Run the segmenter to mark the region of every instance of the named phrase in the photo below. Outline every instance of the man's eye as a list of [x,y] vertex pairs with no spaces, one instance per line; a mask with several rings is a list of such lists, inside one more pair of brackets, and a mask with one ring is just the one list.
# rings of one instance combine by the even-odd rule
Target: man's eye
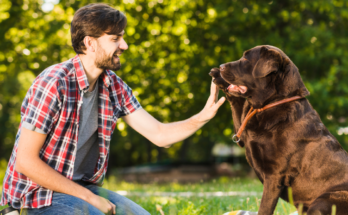
[[122,38],[120,37],[115,37],[117,38],[113,38],[113,41],[118,41]]

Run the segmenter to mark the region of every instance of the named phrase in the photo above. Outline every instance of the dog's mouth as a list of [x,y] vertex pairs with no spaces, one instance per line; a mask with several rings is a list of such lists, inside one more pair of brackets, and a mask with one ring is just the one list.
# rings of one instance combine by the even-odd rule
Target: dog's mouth
[[[246,86],[242,85],[237,85],[233,84],[229,81],[227,81],[229,78],[224,77],[224,72],[223,74],[220,70],[220,74],[221,78],[229,84],[231,84],[226,88],[227,92],[232,93],[236,93],[245,94],[247,91],[248,90]],[[235,79],[234,77],[231,79]]]
[[[210,76],[212,76],[212,80],[215,84],[215,81],[218,77],[223,79],[227,84],[230,84],[227,88],[225,88],[227,92],[232,93],[245,94],[247,91],[247,87],[242,85],[237,85],[231,84],[223,77],[223,75],[218,68],[213,68],[209,73]],[[220,75],[218,74],[217,73],[217,72],[221,74]],[[226,86],[225,83],[224,85]]]
[[246,86],[242,86],[241,84],[241,86],[230,84],[227,88],[226,90],[230,93],[238,93],[245,94],[247,92],[247,88]]

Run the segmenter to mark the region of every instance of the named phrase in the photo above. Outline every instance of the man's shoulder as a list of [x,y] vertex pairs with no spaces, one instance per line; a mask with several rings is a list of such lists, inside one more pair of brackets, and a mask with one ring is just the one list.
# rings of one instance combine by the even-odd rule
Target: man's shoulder
[[69,60],[56,64],[50,66],[43,70],[37,77],[35,81],[36,83],[45,82],[49,82],[52,84],[57,84],[62,80],[68,80],[67,78],[72,76],[75,72],[75,70],[72,59],[69,59]]
[[111,91],[110,96],[112,96],[117,100],[121,107],[122,111],[118,113],[119,115],[118,117],[124,116],[129,114],[142,107],[141,106],[141,105],[133,94],[133,90],[118,76],[112,71],[110,70],[106,70],[107,75],[111,81],[112,88]]
[[62,79],[69,75],[73,72],[75,72],[75,70],[72,59],[70,59],[66,61],[61,63],[55,64],[46,68],[39,76],[42,77],[51,77],[57,79]]

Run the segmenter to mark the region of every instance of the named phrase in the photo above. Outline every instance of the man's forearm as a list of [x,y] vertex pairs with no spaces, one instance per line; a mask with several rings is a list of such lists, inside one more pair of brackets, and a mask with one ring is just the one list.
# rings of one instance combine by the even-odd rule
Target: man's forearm
[[159,128],[159,133],[154,143],[155,144],[161,147],[165,147],[177,142],[179,142],[187,138],[193,134],[205,124],[208,122],[201,119],[199,114],[196,114],[188,119],[181,121],[170,123],[161,123],[160,127]]
[[139,109],[132,113],[123,117],[123,120],[134,129],[155,144],[161,147],[165,147],[185,139],[191,135],[199,129],[212,118],[214,117],[218,109],[223,103],[225,100],[224,96],[217,101],[218,94],[218,90],[216,86],[212,82],[211,89],[211,93],[205,106],[202,111],[188,119],[187,120],[165,124],[160,122],[143,109]]
[[30,158],[24,159],[20,162],[16,164],[16,170],[29,178],[36,183],[46,188],[54,191],[71,195],[79,198],[89,202],[91,197],[93,193],[87,189],[72,181],[68,179],[53,169],[47,164],[42,161],[39,157]]

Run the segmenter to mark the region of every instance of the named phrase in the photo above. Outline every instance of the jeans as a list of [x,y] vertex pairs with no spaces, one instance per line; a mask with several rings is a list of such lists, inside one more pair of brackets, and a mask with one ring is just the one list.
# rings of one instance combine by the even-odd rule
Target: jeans
[[[36,209],[23,209],[22,215],[24,214],[27,215],[70,215],[104,215],[100,210],[83,200],[73,196],[66,194],[55,192],[53,192],[52,205],[47,207]],[[116,215],[148,215],[151,214],[140,206],[129,199],[116,193],[100,187],[91,184],[87,184],[83,182],[78,183],[91,191],[95,194],[107,199],[115,205],[116,205]]]

